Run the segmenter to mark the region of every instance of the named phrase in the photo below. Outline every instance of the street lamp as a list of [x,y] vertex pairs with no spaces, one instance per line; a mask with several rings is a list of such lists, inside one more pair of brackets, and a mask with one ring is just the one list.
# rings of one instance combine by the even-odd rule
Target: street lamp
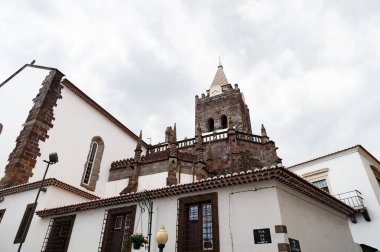
[[168,234],[163,225],[162,224],[159,230],[156,235],[156,241],[158,245],[159,251],[159,252],[163,252],[163,249],[168,240]]
[[57,153],[52,153],[50,154],[49,155],[49,161],[43,160],[43,162],[47,163],[47,166],[42,180],[40,186],[31,212],[28,218],[28,221],[22,236],[22,239],[19,246],[18,251],[18,252],[21,251],[21,248],[26,238],[29,228],[35,212],[37,205],[39,196],[41,191],[44,184],[45,179],[49,166],[58,162],[58,157]]

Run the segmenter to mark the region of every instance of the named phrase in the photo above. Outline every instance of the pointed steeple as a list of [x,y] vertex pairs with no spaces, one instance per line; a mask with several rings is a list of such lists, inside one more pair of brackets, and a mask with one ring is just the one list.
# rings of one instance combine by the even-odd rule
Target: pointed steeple
[[[224,85],[229,84],[227,79],[223,70],[223,67],[219,61],[219,65],[210,88],[210,96],[214,96],[222,93],[222,88],[220,88]],[[220,59],[218,60],[220,61]]]
[[142,145],[142,129],[140,132],[138,141],[136,147],[135,152],[134,161],[137,162],[141,161]]

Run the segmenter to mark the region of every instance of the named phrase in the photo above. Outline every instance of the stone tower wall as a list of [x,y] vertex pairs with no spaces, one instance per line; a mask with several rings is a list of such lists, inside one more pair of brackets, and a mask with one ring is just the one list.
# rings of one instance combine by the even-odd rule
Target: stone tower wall
[[214,129],[217,130],[222,129],[222,123],[221,119],[223,115],[231,119],[236,130],[248,133],[251,133],[251,125],[250,121],[249,110],[247,106],[243,100],[242,94],[239,89],[235,88],[235,89],[228,90],[219,95],[213,96],[207,96],[199,98],[200,97],[196,96],[195,103],[195,129],[199,122],[202,132],[203,133],[208,132],[208,121],[211,117],[214,121]]

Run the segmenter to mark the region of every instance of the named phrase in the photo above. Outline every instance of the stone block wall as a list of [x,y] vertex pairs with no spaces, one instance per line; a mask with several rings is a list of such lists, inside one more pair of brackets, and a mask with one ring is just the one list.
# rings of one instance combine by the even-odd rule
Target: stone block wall
[[52,70],[43,82],[38,94],[33,100],[34,104],[32,108],[29,112],[28,116],[19,135],[16,140],[16,146],[10,154],[8,160],[9,161],[5,169],[5,175],[0,182],[0,188],[15,186],[21,184],[27,183],[29,179],[33,175],[32,171],[36,164],[37,157],[41,155],[39,147],[40,141],[44,142],[49,137],[48,132],[53,126],[54,114],[54,108],[57,104],[57,100],[61,98],[61,91],[62,87],[60,84],[63,74],[57,70]]
[[251,133],[251,126],[250,119],[249,110],[243,99],[242,94],[239,89],[232,89],[225,92],[219,95],[214,96],[200,97],[196,96],[195,101],[195,127],[196,129],[199,122],[201,129],[202,133],[208,132],[208,121],[211,117],[214,121],[215,130],[222,129],[222,124],[221,119],[224,114],[227,118],[231,118],[236,130],[248,133]]

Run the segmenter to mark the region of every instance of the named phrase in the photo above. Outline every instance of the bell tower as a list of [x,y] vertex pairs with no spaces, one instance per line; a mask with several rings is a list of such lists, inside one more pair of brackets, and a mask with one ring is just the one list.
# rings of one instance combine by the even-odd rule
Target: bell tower
[[223,70],[223,66],[219,64],[217,71],[211,85],[210,89],[206,91],[206,95],[202,94],[200,98],[197,94],[195,98],[195,129],[199,123],[202,133],[211,132],[222,129],[228,129],[229,120],[231,120],[236,130],[251,134],[251,125],[248,106],[245,103],[243,94],[238,87],[238,83],[233,86],[228,82]]

